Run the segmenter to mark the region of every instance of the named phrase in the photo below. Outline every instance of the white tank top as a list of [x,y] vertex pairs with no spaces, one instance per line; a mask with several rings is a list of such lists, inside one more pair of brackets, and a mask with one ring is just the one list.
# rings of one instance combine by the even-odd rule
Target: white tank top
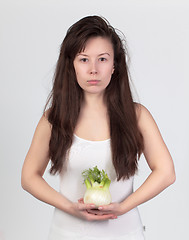
[[[127,180],[116,181],[116,174],[112,162],[110,143],[110,139],[102,141],[91,141],[80,138],[74,134],[73,142],[69,153],[67,159],[66,167],[60,175],[60,193],[62,194],[70,200],[76,202],[84,195],[86,188],[85,184],[83,182],[82,172],[83,170],[97,166],[100,170],[104,169],[111,180],[110,191],[112,198],[112,202],[121,202],[133,192],[133,177]],[[49,240],[116,240],[142,240],[144,239],[142,222],[137,208],[135,208],[125,214],[121,215],[117,219],[113,219],[102,221],[88,221],[81,219],[75,217],[55,208],[49,236]]]

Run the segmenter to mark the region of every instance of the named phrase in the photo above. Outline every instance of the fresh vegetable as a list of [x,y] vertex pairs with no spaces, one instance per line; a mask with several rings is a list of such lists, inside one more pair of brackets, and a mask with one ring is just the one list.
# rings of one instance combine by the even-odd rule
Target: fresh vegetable
[[97,207],[101,205],[107,205],[111,203],[111,195],[109,189],[109,188],[111,181],[108,177],[108,176],[104,170],[100,171],[96,165],[93,169],[89,168],[89,169],[82,172],[82,174],[84,178],[84,182],[87,188],[87,189],[84,195],[84,203],[93,203]]

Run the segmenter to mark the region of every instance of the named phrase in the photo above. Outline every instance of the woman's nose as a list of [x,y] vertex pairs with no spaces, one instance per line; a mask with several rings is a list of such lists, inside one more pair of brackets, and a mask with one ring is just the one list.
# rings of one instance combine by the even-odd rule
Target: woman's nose
[[90,66],[90,74],[93,74],[91,75],[96,74],[97,74],[97,67],[96,62],[92,62]]
[[96,74],[98,72],[95,70],[91,70],[90,74],[91,73],[92,74]]

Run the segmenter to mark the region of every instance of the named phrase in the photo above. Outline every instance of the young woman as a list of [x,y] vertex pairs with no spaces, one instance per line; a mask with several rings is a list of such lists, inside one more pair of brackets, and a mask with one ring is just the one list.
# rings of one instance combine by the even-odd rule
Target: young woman
[[[121,40],[113,27],[104,19],[98,16],[89,16],[80,20],[70,27],[61,46],[60,53],[55,73],[53,88],[45,107],[44,112],[36,128],[33,139],[22,169],[22,187],[38,199],[55,207],[52,225],[48,240],[77,239],[95,240],[100,239],[115,240],[140,240],[144,239],[143,228],[137,206],[154,197],[175,181],[175,174],[173,161],[154,120],[148,109],[141,104],[134,102],[131,93],[126,62],[126,52]],[[106,171],[111,180],[110,190],[112,197],[112,203],[95,209],[94,203],[86,204],[82,201],[85,190],[82,177],[82,171],[95,166]],[[133,192],[133,179],[137,169],[137,164],[142,152],[152,172],[135,192]],[[60,192],[55,191],[44,179],[43,175],[50,159],[51,161],[51,174],[60,174]],[[47,105],[51,99],[51,105],[47,111]]]

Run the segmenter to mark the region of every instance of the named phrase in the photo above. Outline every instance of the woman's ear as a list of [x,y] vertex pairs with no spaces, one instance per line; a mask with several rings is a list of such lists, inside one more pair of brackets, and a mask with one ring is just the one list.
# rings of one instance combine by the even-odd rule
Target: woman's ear
[[113,75],[115,68],[115,67],[113,66],[112,73]]

